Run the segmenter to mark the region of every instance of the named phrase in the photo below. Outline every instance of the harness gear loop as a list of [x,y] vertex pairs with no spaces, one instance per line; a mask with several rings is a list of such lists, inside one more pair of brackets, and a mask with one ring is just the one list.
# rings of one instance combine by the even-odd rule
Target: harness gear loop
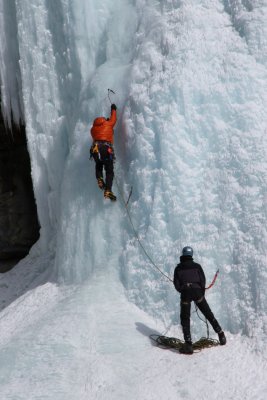
[[99,157],[99,153],[98,144],[95,142],[91,145],[90,150],[90,159],[92,159],[93,155],[96,154],[98,155],[98,159]]
[[92,153],[98,153],[99,152],[98,145],[96,142],[92,147]]
[[[115,161],[116,158],[114,153],[114,149],[112,143],[104,141],[94,141],[90,149],[90,159],[95,155],[99,160],[104,161],[108,159],[113,160]],[[99,147],[101,147],[102,146],[106,146],[108,155],[107,153],[108,158],[107,157],[102,160],[101,152]]]

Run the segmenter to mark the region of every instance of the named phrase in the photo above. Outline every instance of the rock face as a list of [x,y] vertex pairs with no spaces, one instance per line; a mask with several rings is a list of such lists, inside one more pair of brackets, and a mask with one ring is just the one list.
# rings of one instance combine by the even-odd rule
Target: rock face
[[0,272],[4,272],[9,269],[21,259],[27,255],[31,247],[37,240],[39,236],[39,227],[36,206],[34,198],[32,185],[30,160],[27,148],[25,129],[23,126],[13,128],[11,132],[6,129],[3,122],[2,116],[0,114]]

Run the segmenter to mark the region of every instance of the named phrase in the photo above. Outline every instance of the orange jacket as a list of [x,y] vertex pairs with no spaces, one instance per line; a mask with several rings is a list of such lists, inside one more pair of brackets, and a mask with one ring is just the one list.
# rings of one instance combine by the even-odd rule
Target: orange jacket
[[116,114],[116,110],[112,109],[111,112],[110,118],[111,119],[107,120],[103,117],[99,117],[95,119],[93,125],[91,129],[91,135],[94,141],[105,141],[110,142],[113,144],[114,140],[113,137],[114,133],[113,128],[115,126],[117,118]]

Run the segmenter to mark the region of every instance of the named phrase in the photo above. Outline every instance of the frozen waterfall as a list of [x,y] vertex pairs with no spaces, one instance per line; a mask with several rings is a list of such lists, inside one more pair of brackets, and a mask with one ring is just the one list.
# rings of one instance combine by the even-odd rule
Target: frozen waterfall
[[[113,98],[119,108],[119,119],[116,129],[116,180],[125,197],[133,185],[133,193],[129,207],[135,225],[149,253],[164,272],[171,275],[183,244],[192,244],[210,279],[217,268],[221,271],[215,305],[231,329],[244,328],[244,321],[266,308],[265,284],[266,280],[266,119],[265,115],[266,93],[266,6],[263,1],[253,8],[250,2],[228,1],[162,1],[156,2],[108,1],[67,1],[49,2],[42,0],[8,2],[1,0],[1,37],[5,45],[2,49],[1,76],[4,114],[9,122],[11,109],[16,121],[25,116],[35,192],[41,228],[41,251],[55,253],[55,265],[60,281],[77,282],[88,278],[94,270],[111,263],[127,288],[129,297],[147,311],[173,309],[174,298],[166,296],[167,287],[138,246],[122,206],[104,206],[94,180],[94,165],[88,161],[90,143],[89,130],[94,116],[109,114],[108,88],[113,88],[116,94]],[[11,26],[16,35],[9,35]],[[228,298],[237,298],[233,305]]]
[[[110,287],[122,286],[129,301],[147,315],[161,321],[165,326],[178,323],[178,298],[174,288],[153,267],[138,244],[123,203],[133,188],[128,208],[135,228],[143,245],[158,267],[171,278],[183,245],[191,245],[195,251],[195,259],[202,264],[209,282],[219,267],[220,274],[215,287],[208,294],[209,303],[225,328],[233,334],[241,333],[250,337],[266,334],[267,234],[267,130],[266,115],[267,93],[267,1],[223,0],[56,0],[0,0],[0,35],[3,45],[0,51],[0,76],[3,112],[7,122],[11,122],[11,111],[16,122],[25,119],[35,195],[41,228],[41,238],[33,251],[36,262],[44,257],[59,288],[83,287],[83,292],[73,301],[75,309],[69,308],[79,322],[74,310],[79,309],[83,318],[89,318],[92,312],[85,309],[91,298],[84,286],[109,279]],[[115,132],[116,161],[114,191],[118,196],[117,204],[107,203],[96,185],[93,162],[89,160],[90,128],[95,117],[109,114],[110,104],[107,94],[108,87],[115,91],[112,97],[118,108],[118,120]],[[100,308],[105,299],[106,285],[98,299]],[[54,315],[65,308],[61,302]]]

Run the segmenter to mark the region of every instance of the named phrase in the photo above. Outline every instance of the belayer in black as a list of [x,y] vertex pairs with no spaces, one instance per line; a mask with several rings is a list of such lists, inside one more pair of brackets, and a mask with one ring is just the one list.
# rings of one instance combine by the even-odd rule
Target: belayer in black
[[190,328],[190,320],[191,302],[194,301],[196,305],[210,323],[214,330],[218,335],[221,346],[226,344],[226,337],[221,327],[212,312],[205,298],[205,290],[206,280],[204,272],[200,264],[193,262],[193,250],[191,246],[187,246],[182,249],[182,254],[180,258],[180,263],[175,267],[173,283],[176,289],[181,295],[180,300],[180,317],[185,343],[179,351],[185,354],[192,354],[193,352],[192,342]]

